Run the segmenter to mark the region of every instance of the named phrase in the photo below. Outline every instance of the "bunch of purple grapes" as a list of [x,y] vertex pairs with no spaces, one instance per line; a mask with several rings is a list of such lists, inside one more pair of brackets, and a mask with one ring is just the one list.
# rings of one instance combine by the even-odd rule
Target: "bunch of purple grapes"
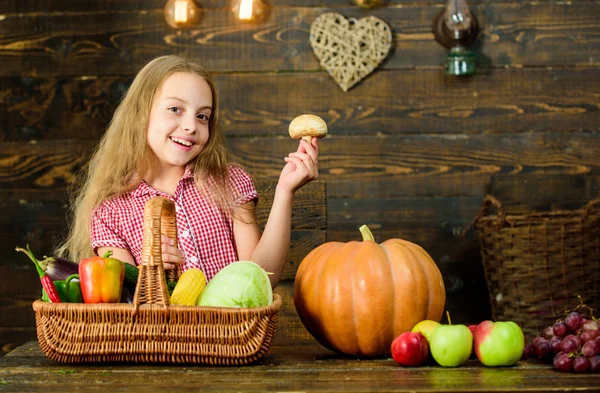
[[573,310],[565,318],[558,321],[543,330],[540,336],[536,337],[525,346],[524,357],[541,359],[552,362],[554,368],[563,372],[575,372],[580,373],[589,372],[596,373],[600,372],[600,335],[598,321],[579,312]]

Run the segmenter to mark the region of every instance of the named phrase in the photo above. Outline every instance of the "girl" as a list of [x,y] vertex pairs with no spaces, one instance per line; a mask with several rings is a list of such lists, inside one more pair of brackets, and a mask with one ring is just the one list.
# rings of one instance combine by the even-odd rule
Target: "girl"
[[137,75],[116,111],[112,120],[90,161],[88,171],[73,205],[73,222],[67,240],[58,250],[59,254],[78,260],[112,249],[114,257],[134,265],[141,262],[144,206],[146,201],[159,195],[175,201],[179,248],[175,247],[172,239],[162,238],[162,258],[166,270],[180,263],[183,271],[194,266],[202,269],[209,281],[223,266],[238,260],[253,260],[270,273],[273,287],[277,284],[282,273],[290,239],[292,199],[295,191],[318,176],[318,143],[316,137],[311,144],[301,139],[298,150],[288,155],[278,181],[270,214],[262,237],[255,217],[255,203],[258,196],[251,177],[240,167],[230,163],[219,126],[217,92],[209,75],[199,64],[173,56],[164,56],[151,61]]

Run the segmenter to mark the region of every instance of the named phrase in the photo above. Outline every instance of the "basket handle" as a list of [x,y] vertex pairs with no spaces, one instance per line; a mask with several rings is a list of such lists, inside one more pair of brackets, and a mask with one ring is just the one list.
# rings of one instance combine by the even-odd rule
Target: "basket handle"
[[596,205],[600,203],[600,198],[596,198],[588,202],[584,208],[581,220],[584,221],[588,218],[589,215]]
[[[167,287],[166,275],[163,265],[161,247],[161,234],[165,234],[176,241],[177,235],[175,205],[173,201],[162,197],[155,197],[146,202],[144,210],[142,258],[138,282],[133,300],[134,310],[134,316],[137,312],[140,304],[158,304],[164,306],[166,312],[169,302],[169,297]],[[168,276],[173,280],[177,280],[178,270]]]
[[483,217],[485,216],[488,211],[489,206],[491,205],[495,206],[498,212],[497,215],[498,215],[499,223],[503,227],[506,223],[506,213],[504,207],[500,201],[496,198],[489,194],[485,194],[483,202],[477,215],[472,221],[463,231],[461,236],[465,236],[468,231]]

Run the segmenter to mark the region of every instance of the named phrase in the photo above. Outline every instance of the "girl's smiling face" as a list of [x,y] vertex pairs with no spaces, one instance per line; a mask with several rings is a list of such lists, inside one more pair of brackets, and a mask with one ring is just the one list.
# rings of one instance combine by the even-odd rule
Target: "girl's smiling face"
[[154,100],[150,114],[147,132],[147,141],[150,148],[155,154],[158,160],[159,169],[173,169],[173,167],[183,167],[198,155],[202,150],[209,138],[209,121],[212,111],[212,94],[209,86],[205,79],[193,73],[177,72],[166,78]]

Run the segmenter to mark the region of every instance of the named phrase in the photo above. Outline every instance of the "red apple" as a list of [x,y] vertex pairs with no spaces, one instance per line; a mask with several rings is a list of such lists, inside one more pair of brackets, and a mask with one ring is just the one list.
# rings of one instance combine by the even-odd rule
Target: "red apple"
[[[477,324],[473,324],[467,326],[471,332],[473,336],[474,338],[475,336],[475,330],[476,330],[478,325]],[[475,356],[476,358],[475,350],[475,346],[473,342],[473,344],[472,351],[470,357],[474,358]]]
[[467,326],[473,335],[475,334],[475,330],[476,330],[478,325],[476,324],[472,324]]
[[427,340],[422,333],[404,332],[395,339],[394,339],[391,345],[391,351],[394,361],[401,366],[418,366],[422,365],[427,361],[429,354],[429,346]]

